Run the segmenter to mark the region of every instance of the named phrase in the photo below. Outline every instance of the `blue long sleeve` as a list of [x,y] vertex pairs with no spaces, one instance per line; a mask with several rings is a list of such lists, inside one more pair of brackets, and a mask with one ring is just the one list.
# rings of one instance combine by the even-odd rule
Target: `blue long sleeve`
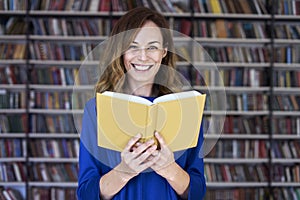
[[[98,147],[97,144],[97,135],[96,110],[95,99],[91,99],[85,106],[82,124],[80,147],[79,166],[79,176],[77,194],[79,200],[95,200],[100,199],[100,188],[99,184],[100,178],[120,162],[120,153]],[[126,200],[130,199],[141,200],[175,200],[180,198],[166,180],[154,172],[149,170],[148,172],[142,173],[132,179],[114,196],[113,200]],[[204,173],[203,158],[199,158],[199,152],[203,139],[202,129],[199,137],[198,146],[182,152],[175,152],[175,159],[178,154],[176,162],[190,175],[189,200],[198,200],[202,199],[206,191],[206,187]]]

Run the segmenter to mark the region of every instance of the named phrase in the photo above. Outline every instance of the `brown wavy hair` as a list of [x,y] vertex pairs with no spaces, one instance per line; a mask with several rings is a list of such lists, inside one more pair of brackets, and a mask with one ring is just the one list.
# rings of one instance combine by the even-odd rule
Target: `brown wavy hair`
[[[180,91],[181,85],[180,80],[175,71],[176,54],[174,54],[174,46],[171,32],[167,21],[164,16],[157,12],[145,7],[138,7],[129,11],[118,20],[115,25],[107,42],[107,45],[104,54],[100,60],[100,73],[104,68],[104,70],[95,87],[95,92],[112,91],[124,92],[126,79],[124,75],[126,71],[123,61],[123,55],[131,43],[134,39],[140,28],[144,25],[146,21],[151,21],[161,28],[161,32],[163,37],[163,47],[168,49],[167,54],[162,60],[161,64],[168,67],[160,67],[160,69],[156,75],[155,79],[160,81],[159,84],[154,84],[151,95],[159,96],[161,95]],[[161,80],[165,81],[161,84]]]

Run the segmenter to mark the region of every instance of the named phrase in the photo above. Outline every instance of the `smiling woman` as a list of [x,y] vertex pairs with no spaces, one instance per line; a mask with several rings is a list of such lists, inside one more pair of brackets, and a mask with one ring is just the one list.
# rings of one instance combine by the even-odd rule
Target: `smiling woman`
[[[153,86],[146,96],[161,96],[161,95],[180,91],[182,84],[179,78],[174,72],[176,57],[171,31],[169,29],[168,23],[162,15],[147,8],[135,8],[127,13],[119,19],[112,30],[103,59],[108,59],[102,63],[110,63],[109,66],[100,66],[106,69],[96,85],[96,92],[103,92],[107,90],[123,92],[132,94],[136,92],[137,87],[129,88],[128,85],[128,80],[123,78],[131,69],[144,70],[148,67],[151,67],[154,61],[152,59],[151,63],[147,63],[143,60],[150,62],[150,58],[156,58],[158,53],[162,59],[157,60],[160,65],[167,66],[166,68],[160,68],[158,73],[156,73],[155,79],[152,83],[164,83],[159,85],[153,84]],[[134,57],[137,61],[134,66],[130,65],[124,66],[129,57]],[[125,56],[127,60],[123,60]],[[150,66],[146,65],[151,64]]]
[[[162,199],[166,200],[187,199],[202,199],[206,191],[206,187],[204,175],[203,158],[198,157],[203,140],[203,132],[201,127],[197,147],[188,149],[182,152],[172,152],[165,143],[164,138],[157,132],[153,133],[158,144],[152,139],[141,143],[141,135],[137,133],[129,140],[127,145],[121,153],[110,150],[97,146],[97,115],[103,115],[107,113],[96,113],[96,102],[94,97],[85,106],[82,124],[79,160],[79,180],[77,192],[79,200],[84,199],[118,199],[123,200],[128,199],[143,200]],[[159,96],[180,91],[182,85],[179,78],[176,74],[175,65],[176,57],[171,32],[168,28],[168,23],[161,14],[147,8],[137,8],[130,11],[118,20],[113,30],[103,57],[109,65],[105,66],[105,70],[95,87],[96,92],[111,91],[137,95],[152,101]],[[99,160],[99,156],[107,160],[106,164]],[[115,163],[108,166],[107,163]]]
[[138,32],[134,41],[130,45],[128,49],[125,53],[123,57],[125,68],[127,72],[127,84],[126,86],[128,91],[133,91],[133,94],[141,96],[150,96],[151,94],[153,84],[155,80],[155,77],[160,68],[162,60],[167,54],[167,48],[163,46],[163,40],[162,35],[158,26],[154,22],[150,21],[146,21],[142,28]]

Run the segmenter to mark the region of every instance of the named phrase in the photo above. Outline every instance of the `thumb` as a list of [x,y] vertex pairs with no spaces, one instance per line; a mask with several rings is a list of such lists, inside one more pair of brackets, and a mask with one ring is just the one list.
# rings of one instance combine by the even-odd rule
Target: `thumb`
[[165,145],[165,142],[162,136],[161,136],[156,130],[154,134],[160,145]]

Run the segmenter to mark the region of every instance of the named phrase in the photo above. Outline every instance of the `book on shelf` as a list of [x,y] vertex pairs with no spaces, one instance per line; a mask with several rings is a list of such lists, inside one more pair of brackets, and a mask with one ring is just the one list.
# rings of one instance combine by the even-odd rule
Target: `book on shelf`
[[152,102],[142,97],[106,91],[102,93],[97,93],[97,108],[98,138],[98,145],[102,147],[118,151],[122,151],[124,149],[130,138],[139,133],[142,135],[142,140],[145,141],[153,137],[154,131],[158,131],[163,137],[166,143],[172,151],[177,151],[197,146],[200,126],[204,109],[206,94],[202,94],[196,91],[189,91],[165,95],[157,98]]

